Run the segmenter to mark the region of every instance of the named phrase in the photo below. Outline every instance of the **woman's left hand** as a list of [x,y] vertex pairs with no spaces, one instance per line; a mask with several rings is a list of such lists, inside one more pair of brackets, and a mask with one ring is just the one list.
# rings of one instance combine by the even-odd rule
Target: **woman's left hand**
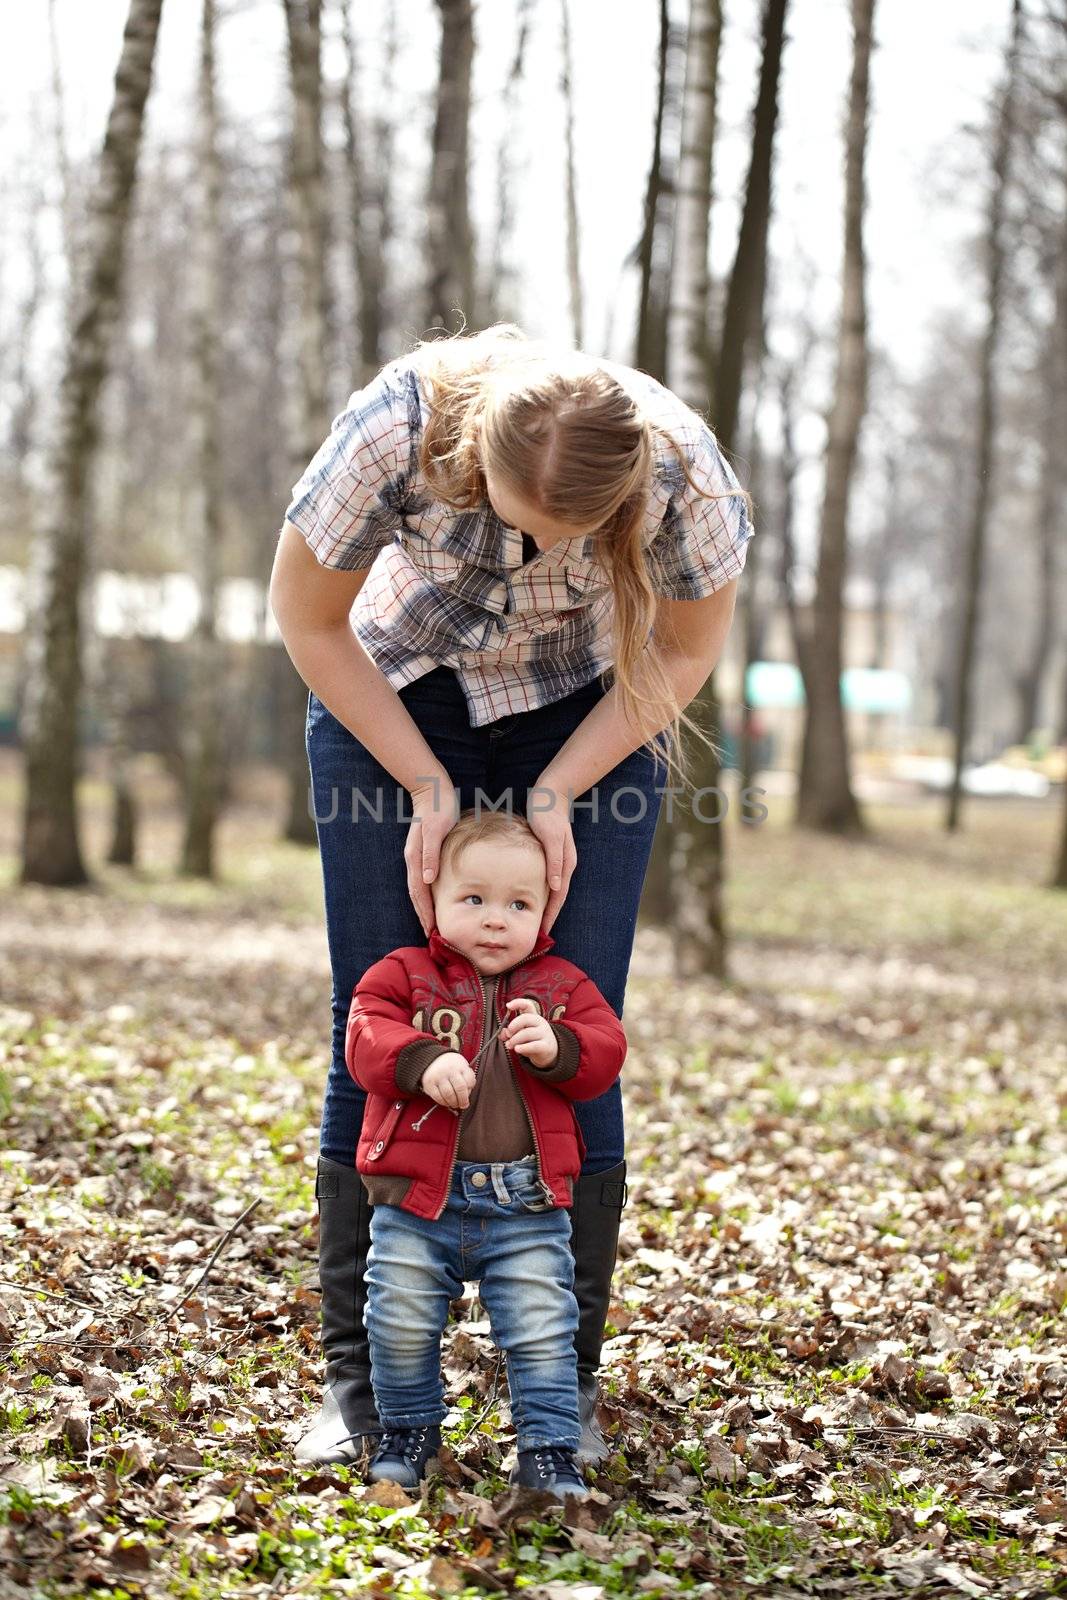
[[543,848],[549,886],[549,895],[542,921],[545,931],[549,932],[566,898],[578,860],[571,826],[567,795],[539,781],[531,791],[527,805],[527,821]]

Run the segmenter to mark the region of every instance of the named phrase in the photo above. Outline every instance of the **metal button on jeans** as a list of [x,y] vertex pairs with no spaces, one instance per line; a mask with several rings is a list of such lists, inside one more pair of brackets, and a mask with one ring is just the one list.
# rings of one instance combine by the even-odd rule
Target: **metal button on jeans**
[[488,1175],[479,1171],[472,1174],[471,1181],[474,1186],[480,1188],[485,1186],[488,1181]]

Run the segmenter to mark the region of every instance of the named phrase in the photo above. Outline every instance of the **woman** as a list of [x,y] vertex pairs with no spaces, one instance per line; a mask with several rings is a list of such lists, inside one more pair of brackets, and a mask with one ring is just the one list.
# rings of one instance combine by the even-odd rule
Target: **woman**
[[[363,1318],[369,1206],[353,1161],[366,1101],[344,1066],[345,1030],[352,990],[367,968],[397,946],[424,943],[433,925],[432,895],[442,841],[463,808],[506,805],[527,816],[545,851],[551,893],[543,920],[560,954],[588,972],[621,1019],[640,896],[662,798],[672,776],[685,777],[680,730],[703,737],[684,711],[721,657],[750,534],[745,498],[703,421],[645,373],[531,340],[510,324],[422,343],[353,395],[297,486],[280,535],[270,599],[286,648],[309,689],[306,737],[322,867],[333,984],[333,1055],[324,1108],[317,1185],[326,1391],[319,1418],[297,1448],[299,1460],[321,1463],[354,1459],[362,1437],[377,1431]],[[571,1214],[583,1431],[580,1460],[599,1462],[608,1451],[596,1419],[597,1375],[626,1184],[622,1101],[618,1083],[600,1099],[575,1105],[586,1151]]]

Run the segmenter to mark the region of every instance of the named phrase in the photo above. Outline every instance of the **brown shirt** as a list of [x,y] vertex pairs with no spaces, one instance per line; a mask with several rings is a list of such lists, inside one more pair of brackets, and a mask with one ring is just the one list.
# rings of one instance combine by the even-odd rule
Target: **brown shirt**
[[[456,1159],[464,1161],[508,1162],[536,1152],[528,1117],[505,1046],[498,1035],[479,1060],[475,1069],[476,1079],[469,1105],[462,1113]],[[485,999],[485,1018],[479,1049],[484,1049],[497,1024],[495,1009],[499,976],[480,978]]]

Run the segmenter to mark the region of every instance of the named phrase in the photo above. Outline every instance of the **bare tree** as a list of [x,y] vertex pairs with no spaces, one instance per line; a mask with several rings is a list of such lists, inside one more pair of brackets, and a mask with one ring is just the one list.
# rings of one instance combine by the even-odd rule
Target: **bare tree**
[[[639,295],[634,364],[666,383],[668,314],[671,301],[671,271],[674,227],[675,169],[670,152],[679,144],[687,39],[679,39],[671,25],[667,0],[660,0],[657,90],[652,153],[646,187],[643,230],[632,257],[639,270]],[[674,866],[675,823],[664,806],[659,816],[642,894],[641,915],[662,927],[670,927],[675,913]]]
[[55,0],[49,0],[48,11],[49,48],[54,119],[54,136],[57,166],[60,180],[61,208],[64,241],[68,263],[72,264],[77,256],[76,215],[66,134],[63,87],[60,63],[58,34],[56,25]]
[[996,366],[1001,332],[1006,257],[1005,212],[1009,179],[1022,24],[1021,0],[1012,0],[1011,23],[1006,53],[1005,76],[996,110],[986,242],[986,320],[981,349],[979,420],[971,514],[965,568],[959,654],[955,687],[955,754],[946,815],[946,829],[956,831],[960,821],[963,770],[971,732],[973,672],[978,636],[991,495],[998,403]]
[[660,0],[657,90],[652,153],[645,193],[643,229],[632,258],[639,269],[638,315],[634,359],[635,367],[663,380],[666,368],[666,310],[669,284],[670,234],[668,199],[674,185],[665,150],[665,127],[672,101],[671,86],[672,35],[667,0]]
[[[682,400],[700,414],[707,411],[709,397],[708,325],[709,315],[708,222],[711,207],[717,71],[721,20],[718,0],[691,0],[681,127],[681,151],[668,324],[668,378]],[[724,844],[722,823],[702,815],[694,825],[683,818],[670,841],[674,910],[670,923],[676,972],[681,976],[708,974],[721,978],[726,976],[727,955],[723,896]],[[687,735],[686,750],[696,788],[718,795],[720,771],[717,752]],[[696,698],[697,720],[708,733],[718,730],[718,706],[713,672]]]
[[437,0],[442,26],[428,206],[426,324],[452,329],[456,312],[471,322],[477,320],[474,302],[474,251],[469,202],[469,129],[474,42],[472,0]]
[[774,140],[778,114],[778,95],[788,0],[765,0],[762,18],[761,68],[756,102],[753,114],[751,153],[737,244],[729,281],[715,381],[715,431],[721,445],[729,451],[734,447],[746,362],[762,344],[768,228],[770,220]]
[[[90,635],[86,650],[86,695],[101,729],[111,801],[110,835],[106,858],[110,866],[136,867],[139,830],[139,811],[134,780],[134,753],[132,735],[139,674],[130,670],[130,658],[139,646],[131,639],[128,653],[122,650],[127,641]],[[125,325],[117,333],[112,360],[113,375],[111,388],[117,402],[114,429],[123,446],[113,452],[113,491],[100,508],[101,530],[107,529],[101,544],[132,553],[136,548],[134,469],[137,436],[135,416],[136,364],[129,334],[133,296]],[[133,228],[129,244],[130,276],[136,271],[137,227]],[[135,604],[124,607],[131,634],[136,632],[137,608]],[[104,423],[101,456],[106,452],[107,427]]]
[[46,270],[40,234],[40,221],[44,206],[44,186],[39,177],[28,197],[25,261],[29,269],[28,283],[14,322],[11,382],[12,396],[9,441],[12,462],[22,480],[27,506],[29,502],[29,487],[25,477],[28,459],[35,439],[41,389],[33,376],[31,358],[33,342],[46,296]]
[[800,824],[832,832],[856,832],[864,826],[851,786],[847,731],[841,695],[843,609],[846,572],[849,493],[866,401],[867,361],[864,242],[865,168],[874,0],[852,0],[853,56],[845,140],[844,258],[835,391],[829,421],[815,596],[807,648],[799,655],[807,700],[796,816]]
[[22,729],[26,773],[21,881],[74,885],[87,880],[78,834],[75,789],[78,760],[78,719],[82,687],[80,614],[89,543],[89,478],[98,438],[98,402],[120,304],[124,245],[159,28],[162,0],[130,0],[106,134],[90,203],[83,271],[79,271],[60,384],[58,430],[50,456],[51,483],[34,552],[32,579],[34,614],[27,633],[27,667]]
[[708,332],[709,306],[709,235],[721,17],[720,0],[690,0],[682,116],[681,146],[677,184],[671,285],[667,336],[668,368],[671,384],[687,402],[701,411],[709,407],[710,371]]
[[[633,365],[665,382],[667,358],[666,336],[670,281],[672,204],[674,181],[669,156],[668,124],[681,110],[675,80],[681,75],[674,64],[681,52],[672,32],[667,0],[660,0],[657,87],[652,153],[646,185],[642,234],[630,259],[639,271],[638,312]],[[664,928],[670,925],[674,910],[671,858],[675,825],[664,805],[658,819],[641,899],[641,917]]]
[[518,137],[520,94],[530,30],[532,0],[519,0],[515,48],[505,84],[503,129],[497,151],[496,170],[495,230],[484,297],[488,322],[516,317],[517,274],[510,254],[513,242],[515,222],[514,196],[518,181],[514,158]]
[[[740,796],[753,785],[756,777],[757,749],[754,728],[754,708],[750,707],[747,696],[750,668],[762,658],[769,620],[761,569],[767,551],[756,548],[759,541],[752,541],[747,556],[744,581],[739,594],[741,656],[740,691],[740,711],[737,722],[737,787]],[[766,464],[760,429],[760,415],[767,381],[766,362],[761,358],[757,362],[754,399],[746,453],[748,469],[747,485],[755,506],[762,507]]]
[[1063,531],[1064,473],[1062,446],[1067,396],[1067,209],[1065,205],[1050,266],[1054,282],[1054,311],[1041,362],[1042,405],[1040,491],[1036,532],[1040,575],[1036,600],[1037,616],[1025,667],[1016,680],[1020,703],[1015,742],[1024,744],[1038,724],[1042,689],[1055,643],[1057,583],[1056,544]]
[[[329,428],[327,385],[327,316],[326,244],[327,234],[322,126],[321,0],[285,0],[293,118],[288,194],[297,242],[298,287],[297,302],[298,337],[297,342],[298,387],[292,455],[295,480],[316,453]],[[277,692],[284,760],[288,776],[289,810],[284,829],[284,838],[297,843],[316,843],[314,819],[308,803],[308,774],[303,734],[308,691],[283,650],[275,652],[279,681]]]
[[298,333],[296,350],[299,382],[294,459],[301,471],[319,447],[328,427],[327,373],[327,282],[325,266],[327,233],[322,125],[321,0],[285,0],[293,118],[288,194],[296,240],[298,275],[297,317]]
[[191,703],[189,707],[185,794],[185,821],[181,869],[184,874],[213,878],[216,827],[220,809],[224,680],[223,659],[217,628],[222,536],[222,477],[219,433],[221,416],[218,354],[222,336],[220,234],[221,185],[216,78],[216,0],[202,0],[198,91],[197,168],[199,203],[192,253],[192,303],[191,318],[193,385],[191,415],[194,520],[193,545],[200,609],[191,651]]
[[567,251],[567,267],[573,344],[580,349],[583,343],[583,301],[580,266],[580,249],[574,145],[574,119],[573,68],[568,0],[561,0],[561,86],[565,116]]
[[346,60],[346,76],[339,90],[345,139],[345,168],[348,181],[355,269],[359,297],[358,332],[361,383],[369,381],[382,363],[385,302],[385,255],[392,234],[391,69],[396,49],[396,23],[395,4],[389,10],[386,46],[386,81],[382,86],[383,113],[375,122],[373,144],[370,135],[370,119],[359,115],[357,84],[357,55],[350,0],[342,0],[341,31]]

